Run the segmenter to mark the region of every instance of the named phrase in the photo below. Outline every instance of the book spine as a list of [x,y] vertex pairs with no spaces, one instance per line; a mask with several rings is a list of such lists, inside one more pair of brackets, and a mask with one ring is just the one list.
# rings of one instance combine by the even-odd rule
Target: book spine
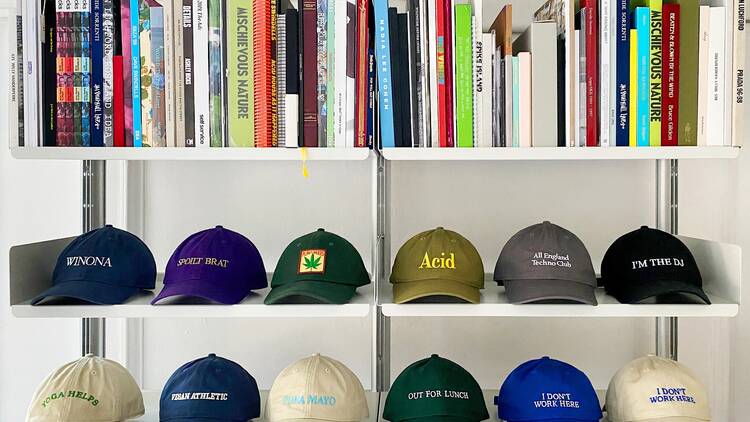
[[617,4],[616,53],[616,117],[615,142],[617,146],[628,146],[630,136],[629,132],[630,124],[629,120],[630,67],[630,31],[631,26],[628,0],[616,0]]
[[374,48],[368,48],[368,77],[367,90],[368,94],[367,121],[367,142],[366,147],[371,148],[377,148],[375,137],[375,122],[377,118],[375,105],[376,89],[377,82],[376,77],[377,73],[376,68],[376,54]]
[[448,147],[448,131],[447,110],[448,106],[447,99],[447,89],[446,84],[448,69],[445,55],[447,47],[446,23],[445,7],[445,3],[450,3],[450,0],[436,0],[435,4],[436,22],[435,20],[436,32],[436,65],[437,87],[437,110],[438,132],[438,141],[440,147]]
[[286,53],[286,13],[279,13],[277,16],[277,46],[276,55],[277,59],[276,64],[277,86],[277,112],[279,124],[278,129],[278,138],[280,147],[287,147],[286,142],[287,135],[286,134]]
[[184,115],[185,147],[196,147],[195,138],[195,120],[196,116],[195,111],[195,97],[194,74],[193,70],[195,65],[194,60],[193,1],[191,0],[182,0],[182,22],[183,44],[183,74],[184,98]]
[[123,75],[125,66],[123,55],[115,55],[113,58],[113,110],[114,116],[113,129],[113,146],[118,147],[126,147],[125,130],[125,94],[124,79]]
[[600,0],[599,37],[598,41],[600,50],[599,61],[599,89],[598,93],[599,99],[599,145],[607,148],[610,144],[610,103],[611,99],[610,86],[610,76],[611,66],[609,53],[611,49],[610,43],[611,37],[610,31],[611,15],[612,12],[611,3],[616,0]]
[[[72,39],[71,14],[65,10],[63,0],[57,0],[56,5],[56,10],[57,32],[56,37],[57,43],[56,74],[57,86],[56,101],[57,105],[56,114],[56,125],[57,129],[56,138],[56,146],[72,146],[72,110],[71,99],[68,87],[72,79],[72,60],[69,60],[72,49]],[[22,68],[19,72],[19,81],[22,80]],[[22,116],[19,116],[19,121],[21,121]],[[18,133],[22,132],[20,127]],[[22,58],[17,59],[22,62]]]
[[666,146],[678,146],[677,137],[679,105],[679,61],[680,53],[679,34],[680,23],[679,4],[663,4],[663,38],[662,45],[663,63],[662,86],[662,117],[661,128],[662,132],[661,145]]
[[429,62],[430,60],[428,42],[429,44],[428,29],[427,5],[420,0],[413,0],[414,38],[414,53],[416,62],[414,67],[416,74],[416,114],[418,118],[418,124],[415,131],[422,147],[430,147],[432,134],[431,130],[430,87],[431,76]]
[[518,54],[519,68],[519,123],[519,147],[532,147],[532,98],[531,71],[533,64],[533,58],[531,54],[527,52],[522,52]]
[[195,147],[210,147],[210,130],[209,69],[209,37],[207,0],[193,0],[193,65],[192,69],[195,114],[194,123]]
[[[41,133],[38,119],[40,115],[38,102],[40,95],[39,88],[41,84],[37,67],[39,63],[39,48],[41,44],[39,37],[41,27],[40,16],[38,12],[39,1],[24,1],[26,11],[23,4],[18,5],[17,11],[21,12],[23,16],[16,15],[16,32],[17,42],[20,34],[20,42],[15,46],[17,61],[22,66],[18,75],[19,84],[18,88],[21,94],[18,98],[20,101],[17,108],[18,112],[15,120],[21,123],[18,129],[19,145],[30,147],[41,146]],[[88,3],[85,3],[85,14],[89,15]],[[88,31],[88,19],[85,24]]]
[[662,19],[662,0],[650,0],[650,60],[649,73],[650,77],[649,98],[649,120],[650,124],[649,135],[649,146],[661,146],[662,97],[662,76],[663,66],[662,43],[663,36]]
[[356,57],[355,98],[355,139],[354,143],[356,147],[366,147],[367,143],[367,122],[369,95],[367,88],[369,72],[368,54],[369,38],[368,16],[369,0],[357,0],[356,37],[356,46],[355,53]]
[[397,9],[394,7],[389,7],[388,14],[390,33],[389,32],[390,42],[391,66],[392,72],[391,72],[393,88],[393,98],[392,105],[394,117],[394,125],[395,147],[404,147],[403,125],[404,121],[402,110],[404,106],[404,90],[402,76],[400,51],[398,18]]
[[637,7],[635,12],[636,28],[638,32],[638,62],[637,71],[638,75],[637,134],[637,146],[649,146],[650,140],[650,50],[650,13],[648,8],[644,7]]
[[520,147],[520,64],[518,56],[513,56],[512,61],[513,77],[511,90],[512,92],[512,118],[513,122],[512,137],[512,147]]
[[456,4],[455,9],[456,20],[455,24],[456,38],[455,58],[456,64],[456,93],[457,103],[456,114],[457,122],[456,143],[458,147],[473,147],[473,80],[471,18],[471,4]]
[[[17,139],[16,145],[20,147],[25,147],[24,126],[24,109],[26,106],[24,99],[24,62],[23,57],[25,41],[24,20],[24,10],[22,1],[17,0],[15,14],[15,38],[16,44],[15,48],[10,48],[10,87],[8,123],[9,121],[9,140]],[[48,92],[53,93],[57,96],[57,53],[55,53],[54,59],[55,79],[54,90]],[[55,4],[53,4],[50,13],[57,14],[57,9]],[[56,120],[57,116],[55,115],[50,117]],[[56,138],[51,141],[56,143]]]
[[174,110],[174,146],[179,147],[185,147],[185,96],[184,73],[184,45],[182,0],[173,0],[172,17],[172,35],[174,40],[173,47],[173,73],[174,77],[172,85],[173,86]]
[[[698,76],[697,89],[693,96],[695,96],[697,119],[696,144],[704,147],[707,143],[708,129],[707,122],[709,74],[709,40],[710,18],[710,6],[700,6],[699,11],[699,30],[698,53]],[[681,110],[685,109],[686,101],[683,101]],[[683,76],[683,83],[688,76],[681,72]],[[690,93],[684,92],[682,98],[685,98]],[[681,127],[686,134],[689,129]],[[684,138],[680,137],[680,141]],[[690,145],[686,143],[683,145]]]
[[441,113],[438,104],[438,65],[437,26],[437,9],[436,4],[438,1],[432,2],[425,0],[415,0],[421,3],[422,9],[425,9],[426,19],[426,39],[424,43],[427,56],[429,89],[429,103],[428,114],[431,116],[429,121],[430,129],[430,134],[428,140],[430,148],[440,147],[439,113]]
[[738,146],[742,145],[746,126],[744,122],[745,117],[744,90],[744,71],[746,67],[746,37],[745,26],[746,22],[745,9],[745,0],[735,0],[733,12],[733,62],[732,95],[733,99],[732,104],[732,146]]
[[271,108],[272,87],[271,78],[271,45],[270,4],[269,0],[254,2],[253,13],[253,36],[254,72],[254,121],[255,147],[273,147],[272,141]]
[[480,110],[480,104],[482,96],[481,88],[483,67],[482,69],[482,48],[481,31],[477,33],[477,17],[472,15],[471,20],[472,52],[472,85],[473,101],[472,105],[473,109],[473,148],[479,145],[481,134],[479,126],[480,119],[483,119],[483,110]]
[[638,121],[638,47],[638,33],[637,29],[630,29],[630,64],[629,93],[628,121],[629,123],[629,141],[628,145],[631,147],[637,147]]
[[452,5],[452,0],[445,0],[444,4],[445,22],[444,20],[445,30],[445,82],[446,104],[446,139],[447,147],[455,147],[455,117],[454,66],[454,37]]
[[586,47],[586,77],[587,81],[586,90],[586,146],[590,147],[599,145],[599,109],[598,105],[599,87],[599,51],[598,4],[597,0],[587,0],[586,5],[587,12],[586,15],[585,27],[587,40]]
[[301,32],[302,38],[302,80],[303,134],[303,146],[310,147],[317,147],[319,142],[318,129],[319,122],[318,109],[318,18],[317,0],[302,0],[302,11],[301,16],[302,28]]
[[481,38],[481,63],[479,64],[482,68],[481,76],[478,80],[478,89],[480,97],[477,107],[482,109],[479,121],[479,137],[478,146],[483,147],[493,147],[493,120],[491,112],[493,109],[493,92],[492,87],[493,63],[492,46],[494,41],[491,34],[485,34],[481,32],[481,23],[478,22],[477,30]]
[[209,119],[209,145],[212,147],[222,147],[224,143],[223,140],[223,93],[222,89],[223,79],[222,28],[222,4],[221,0],[208,0],[208,47]]
[[165,145],[172,147],[176,146],[176,109],[179,102],[176,98],[175,71],[176,68],[175,61],[176,54],[174,50],[177,43],[175,36],[174,16],[173,0],[158,0],[162,6],[163,20],[163,56],[162,54],[163,79],[161,89],[164,95],[164,133]]
[[253,98],[252,85],[253,73],[251,51],[252,38],[251,19],[253,4],[252,0],[227,0],[227,65],[228,123],[228,147],[249,147],[254,145],[253,126]]
[[414,5],[414,1],[409,1],[407,5],[406,20],[406,29],[405,33],[407,45],[406,54],[406,59],[408,72],[410,104],[409,105],[409,115],[413,120],[410,126],[411,132],[409,136],[411,146],[416,147],[424,147],[425,143],[425,139],[419,134],[424,133],[422,129],[423,122],[420,107],[421,102],[420,97],[421,92],[419,71],[420,59],[417,54],[418,48],[418,36],[419,38],[417,23],[418,19],[417,15],[418,11],[418,7]]
[[357,8],[355,0],[348,0],[346,6],[347,19],[346,20],[346,92],[344,96],[345,104],[344,133],[345,147],[354,147],[355,135],[355,109],[356,87],[355,79],[356,71],[356,48]]
[[729,145],[724,136],[724,125],[726,113],[725,108],[725,88],[726,84],[725,69],[725,42],[726,20],[724,7],[710,7],[710,23],[708,67],[708,98],[707,127],[711,129],[707,141],[708,146],[722,146]]
[[154,79],[154,68],[151,53],[151,10],[148,2],[144,0],[140,0],[139,18],[140,24],[139,44],[140,56],[140,66],[139,70],[140,76],[140,124],[141,128],[140,133],[140,145],[133,145],[146,147],[155,146],[152,144],[153,138],[153,94],[151,89]]
[[334,18],[329,23],[329,46],[333,43],[333,51],[339,54],[329,54],[329,59],[333,66],[328,68],[333,70],[331,74],[333,83],[329,93],[329,113],[331,117],[329,125],[329,132],[333,132],[328,136],[333,142],[328,145],[340,148],[346,147],[346,133],[345,124],[347,104],[346,98],[347,80],[347,62],[348,54],[347,45],[348,27],[347,22],[348,18],[347,14],[348,0],[330,0],[334,3],[329,5],[329,10],[334,10]]
[[285,130],[286,136],[285,147],[296,147],[300,146],[300,128],[299,124],[300,112],[299,98],[300,90],[300,70],[299,15],[297,11],[293,9],[287,9],[285,20],[286,22],[286,67],[285,85],[283,88],[285,95]]
[[[42,92],[43,98],[43,146],[54,146],[56,142],[56,113],[57,103],[56,96],[57,86],[56,63],[57,47],[57,34],[56,13],[54,0],[45,0],[43,13],[44,21],[44,33],[41,68],[43,88]],[[11,51],[11,74],[15,89],[11,89],[11,103],[10,112],[18,114],[19,106],[23,107],[22,100],[20,104],[15,104],[21,97],[22,93],[18,84],[22,78],[23,60],[17,56],[19,50]],[[11,117],[8,122],[15,122],[18,120]],[[23,127],[11,124],[17,130]],[[19,141],[24,141],[22,136]],[[22,19],[18,24],[22,24]]]
[[581,112],[582,108],[582,99],[580,86],[583,79],[585,82],[585,77],[582,73],[581,61],[581,39],[581,30],[578,29],[574,31],[576,41],[574,47],[574,74],[577,81],[579,82],[576,86],[577,89],[574,89],[572,94],[574,101],[574,107],[575,111],[574,120],[574,137],[572,145],[568,146],[576,147],[582,144],[582,136],[586,135],[582,133],[581,126],[581,122],[585,116],[585,114]]
[[270,54],[269,59],[270,61],[268,69],[270,78],[270,90],[269,109],[271,146],[276,148],[279,144],[278,135],[279,122],[278,117],[278,80],[276,72],[277,66],[277,46],[278,42],[277,25],[277,4],[276,0],[268,0],[270,13],[269,17],[270,33]]
[[152,82],[148,91],[151,98],[152,107],[151,126],[151,146],[156,147],[164,147],[168,145],[167,140],[167,103],[165,85],[166,78],[165,27],[164,8],[160,6],[156,7],[151,6],[151,58],[153,71],[152,76]]
[[324,147],[328,146],[328,86],[330,82],[328,72],[329,68],[328,49],[328,0],[319,0],[317,3],[317,28],[316,32],[317,40],[317,102],[318,125],[317,127],[318,135],[318,146]]
[[380,140],[383,148],[395,147],[393,102],[390,48],[388,13],[388,0],[374,0],[373,4],[375,25],[375,62],[377,62],[377,66],[378,94],[379,98],[378,105]]
[[115,31],[113,5],[112,0],[104,0],[102,10],[102,36],[103,40],[102,75],[103,79],[102,92],[103,120],[102,126],[103,130],[103,146],[111,147],[114,146],[114,120],[113,97],[113,64]]
[[[141,104],[141,62],[140,39],[139,4],[139,0],[129,0],[130,6],[129,10],[130,24],[130,70],[131,82],[130,86],[132,105],[132,147],[142,147]],[[126,117],[126,126],[127,124],[127,115]]]
[[[132,38],[133,34],[131,32],[133,22],[131,22],[131,0],[121,0],[120,7],[120,26],[121,32],[120,36],[122,49],[121,53],[123,65],[122,64],[123,88],[123,99],[124,103],[123,108],[124,112],[123,116],[124,130],[124,146],[133,146],[133,119],[134,115],[133,106],[133,78],[132,73],[133,65]],[[134,10],[135,18],[137,21],[137,6]]]
[[391,53],[398,55],[398,61],[402,70],[398,73],[394,64],[394,74],[399,77],[397,84],[401,98],[399,101],[400,106],[395,108],[400,112],[401,120],[401,146],[408,147],[413,146],[412,124],[413,120],[412,113],[412,91],[411,87],[413,82],[410,78],[409,64],[408,33],[408,21],[406,13],[398,13],[396,19],[398,30],[398,38],[399,42],[392,45],[401,46]]
[[80,111],[80,120],[77,117],[76,122],[80,121],[80,128],[79,127],[76,144],[82,146],[91,146],[91,126],[92,97],[91,92],[92,64],[91,55],[92,51],[91,42],[91,3],[87,0],[81,0],[79,4],[81,8],[78,14],[79,22],[79,47],[74,64],[78,74],[75,79],[75,97],[78,104],[76,112]]
[[578,112],[580,116],[578,128],[579,133],[577,147],[585,147],[587,144],[587,108],[588,104],[587,100],[588,94],[587,61],[587,43],[592,41],[588,39],[586,28],[586,16],[589,11],[588,7],[581,9],[580,22],[581,28],[579,32],[579,70],[578,74],[579,80],[578,93],[579,99],[578,108]]

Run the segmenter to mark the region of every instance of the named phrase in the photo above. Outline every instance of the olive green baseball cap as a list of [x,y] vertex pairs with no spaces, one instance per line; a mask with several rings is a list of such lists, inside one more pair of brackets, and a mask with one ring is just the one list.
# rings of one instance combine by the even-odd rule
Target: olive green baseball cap
[[342,304],[349,302],[354,295],[357,288],[370,283],[370,278],[359,252],[352,244],[342,237],[321,228],[291,242],[282,253],[274,272],[271,284],[271,290],[263,302],[267,304],[292,303],[317,303]]
[[434,296],[446,296],[458,298],[473,303],[480,303],[480,289],[484,289],[484,269],[480,255],[472,243],[456,232],[439,227],[435,229],[422,232],[409,239],[399,250],[396,256],[390,278],[393,288],[394,303],[401,303]]
[[480,386],[470,373],[456,363],[434,354],[430,357],[416,362],[406,368],[395,380],[386,398],[383,414],[385,420],[393,422],[477,422],[490,419]]

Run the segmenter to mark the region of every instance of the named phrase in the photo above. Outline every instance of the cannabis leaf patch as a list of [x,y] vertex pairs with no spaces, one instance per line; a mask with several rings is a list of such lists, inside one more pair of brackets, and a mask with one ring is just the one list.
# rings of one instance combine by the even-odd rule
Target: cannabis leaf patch
[[316,249],[312,250],[301,250],[298,269],[298,273],[324,273],[325,269],[326,250],[322,249]]

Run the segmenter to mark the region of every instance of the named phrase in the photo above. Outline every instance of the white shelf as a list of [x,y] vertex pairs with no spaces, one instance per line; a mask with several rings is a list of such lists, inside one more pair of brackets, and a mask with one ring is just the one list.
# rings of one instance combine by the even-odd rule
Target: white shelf
[[[218,160],[300,161],[302,157],[301,148],[176,148],[172,147],[158,148],[75,147],[11,147],[12,156],[18,159],[69,160]],[[307,159],[311,161],[321,161],[346,160],[351,161],[368,159],[371,150],[367,148],[307,148]]]
[[732,159],[738,156],[740,147],[641,147],[637,148],[621,147],[602,147],[580,148],[558,147],[532,147],[530,148],[383,148],[382,153],[386,160],[397,161],[466,160],[484,160],[489,161],[500,160],[585,160],[678,159]]

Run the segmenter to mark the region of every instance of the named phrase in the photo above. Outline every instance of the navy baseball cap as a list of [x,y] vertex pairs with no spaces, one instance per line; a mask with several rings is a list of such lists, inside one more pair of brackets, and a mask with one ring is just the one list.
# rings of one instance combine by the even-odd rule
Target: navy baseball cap
[[495,398],[499,418],[507,422],[543,421],[548,422],[598,422],[602,417],[601,408],[595,391],[588,377],[582,372],[571,365],[548,357],[543,357],[522,364],[511,372],[504,382],[499,393]]
[[107,225],[101,228],[92,230],[74,239],[59,255],[53,274],[53,286],[32,300],[31,304],[36,305],[48,298],[78,299],[96,304],[121,304],[141,289],[149,290],[155,288],[156,266],[152,253],[143,241],[129,232]]
[[187,363],[176,370],[168,380],[161,394],[159,416],[161,422],[244,422],[260,416],[260,395],[256,381],[244,368],[232,361],[212,354]]
[[260,253],[251,241],[244,236],[221,226],[204,230],[190,236],[179,245],[171,257],[166,267],[163,288],[157,297],[152,300],[152,304],[170,296],[188,296],[197,297],[225,304],[235,304],[241,302],[251,291],[268,287],[265,269]]

